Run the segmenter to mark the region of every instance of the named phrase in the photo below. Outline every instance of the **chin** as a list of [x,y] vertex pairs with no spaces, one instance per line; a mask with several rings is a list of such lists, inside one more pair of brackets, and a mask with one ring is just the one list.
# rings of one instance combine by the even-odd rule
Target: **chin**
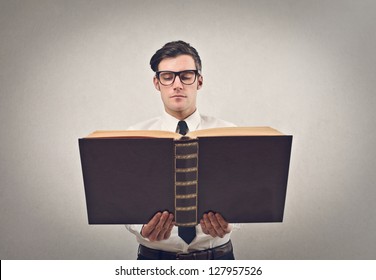
[[174,106],[170,106],[170,110],[177,112],[179,112],[187,110],[187,107],[186,106],[182,106],[176,105]]

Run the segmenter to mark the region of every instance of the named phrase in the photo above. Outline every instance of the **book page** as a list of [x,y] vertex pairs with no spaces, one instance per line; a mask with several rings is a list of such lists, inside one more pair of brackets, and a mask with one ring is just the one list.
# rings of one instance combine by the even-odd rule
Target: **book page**
[[153,130],[107,130],[99,130],[92,133],[85,138],[165,138],[178,139],[182,136],[181,135],[177,133],[167,131]]
[[[189,132],[186,136],[190,138],[195,139],[199,137],[207,137],[230,136],[272,136],[285,135],[280,132],[270,127],[226,127],[222,128],[216,128],[200,130]],[[161,138],[180,139],[182,135],[173,132],[157,130],[98,130],[88,135],[86,138]]]
[[226,127],[222,128],[216,128],[201,130],[194,131],[187,134],[190,138],[205,137],[228,136],[272,136],[285,135],[280,132],[270,127]]

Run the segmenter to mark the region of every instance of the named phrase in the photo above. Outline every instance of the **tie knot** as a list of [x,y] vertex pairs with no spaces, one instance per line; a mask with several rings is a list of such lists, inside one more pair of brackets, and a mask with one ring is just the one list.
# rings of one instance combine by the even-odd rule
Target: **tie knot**
[[178,124],[178,129],[180,134],[182,135],[186,135],[188,131],[188,127],[186,122],[184,121],[179,121]]

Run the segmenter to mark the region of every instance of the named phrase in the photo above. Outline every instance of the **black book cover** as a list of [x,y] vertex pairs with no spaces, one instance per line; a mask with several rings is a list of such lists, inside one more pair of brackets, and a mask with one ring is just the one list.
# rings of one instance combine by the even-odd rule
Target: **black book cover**
[[[186,140],[177,140],[165,138],[81,138],[79,142],[89,224],[146,224],[156,212],[166,210],[173,213],[179,220],[179,214],[175,213],[176,176],[181,176],[175,171],[176,143],[182,143]],[[292,136],[281,135],[273,136],[235,136],[199,137],[192,142],[198,141],[197,174],[197,210],[191,222],[197,222],[206,211],[220,212],[228,222],[239,223],[266,222],[282,222],[284,210],[292,140]],[[184,223],[188,222],[184,216]]]

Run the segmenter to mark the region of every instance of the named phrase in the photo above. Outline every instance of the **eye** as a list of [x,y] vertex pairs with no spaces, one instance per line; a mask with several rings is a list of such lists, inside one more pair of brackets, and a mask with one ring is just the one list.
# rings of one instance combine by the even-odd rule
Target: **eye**
[[174,74],[170,72],[162,72],[159,77],[164,80],[167,81],[173,80],[174,76]]
[[185,71],[180,74],[180,78],[183,80],[192,80],[195,76],[195,72],[191,71]]

